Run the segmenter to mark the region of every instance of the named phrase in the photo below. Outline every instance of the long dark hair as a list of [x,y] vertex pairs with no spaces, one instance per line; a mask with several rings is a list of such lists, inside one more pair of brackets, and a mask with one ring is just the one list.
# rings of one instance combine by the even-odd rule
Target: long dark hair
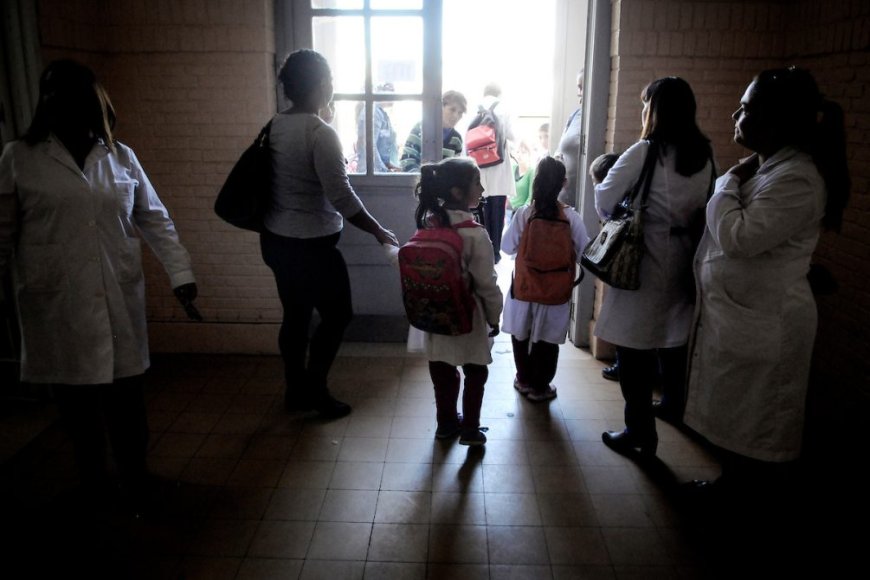
[[555,219],[559,213],[559,207],[558,196],[564,184],[566,173],[566,168],[562,162],[550,156],[545,156],[537,165],[532,187],[532,202],[535,214],[546,218]]
[[69,116],[75,116],[80,121],[114,153],[114,139],[112,133],[116,120],[115,112],[107,93],[90,68],[73,60],[64,59],[51,62],[42,73],[39,83],[39,99],[30,126],[22,139],[31,146],[46,139],[50,132],[54,131],[70,120]]
[[467,191],[478,172],[477,165],[471,159],[454,157],[443,160],[436,164],[426,164],[421,167],[421,176],[415,190],[415,195],[418,201],[418,205],[415,212],[416,226],[421,229],[429,227],[446,227],[451,224],[445,206],[450,207],[454,201],[451,194],[451,188],[457,187],[463,192]]
[[704,168],[712,155],[712,151],[709,140],[698,127],[696,121],[696,101],[691,87],[684,79],[677,77],[664,77],[654,81],[644,88],[641,95],[643,102],[648,104],[647,112],[643,120],[641,139],[658,141],[665,152],[670,147],[674,147],[676,172],[684,176],[691,176]]
[[758,106],[762,117],[776,133],[783,144],[792,146],[811,155],[818,170],[824,179],[827,191],[827,199],[823,224],[827,229],[839,231],[842,221],[842,215],[848,199],[851,185],[847,162],[843,110],[838,104],[823,97],[814,78],[807,70],[794,67],[762,71],[754,80],[754,91],[753,103]]

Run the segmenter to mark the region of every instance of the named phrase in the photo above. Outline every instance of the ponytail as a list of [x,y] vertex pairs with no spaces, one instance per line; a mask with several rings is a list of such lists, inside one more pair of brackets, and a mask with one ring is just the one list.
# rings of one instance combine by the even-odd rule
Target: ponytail
[[432,227],[448,227],[450,222],[447,210],[454,202],[451,192],[452,188],[456,187],[463,191],[467,191],[473,179],[479,171],[474,161],[466,158],[453,158],[443,160],[436,164],[424,164],[420,170],[421,176],[415,190],[415,195],[418,201],[418,205],[415,212],[415,219],[418,230]]
[[554,219],[559,215],[558,195],[562,188],[565,180],[566,168],[562,162],[552,157],[546,156],[538,163],[532,187],[532,194],[533,206],[535,214],[545,218]]
[[823,223],[826,229],[839,232],[842,221],[842,215],[848,199],[851,185],[846,156],[846,142],[843,110],[837,103],[822,98],[819,108],[821,116],[817,124],[811,154],[816,165],[825,182],[827,193],[827,199]]
[[846,145],[843,112],[839,105],[823,97],[814,78],[807,70],[795,67],[762,71],[754,80],[756,100],[763,111],[769,125],[782,136],[784,144],[793,146],[811,155],[818,170],[825,182],[827,198],[823,224],[826,229],[839,231],[851,184],[846,159]]

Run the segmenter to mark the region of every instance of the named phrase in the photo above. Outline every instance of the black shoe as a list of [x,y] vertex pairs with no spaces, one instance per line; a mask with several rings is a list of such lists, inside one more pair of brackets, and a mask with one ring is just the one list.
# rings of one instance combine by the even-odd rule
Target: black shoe
[[303,412],[312,410],[314,408],[314,404],[310,398],[304,397],[298,393],[287,390],[284,397],[284,407],[287,412]]
[[602,369],[602,374],[603,378],[613,381],[619,381],[619,368],[617,363],[613,365]]
[[335,399],[329,393],[325,393],[318,396],[311,407],[323,417],[331,419],[340,418],[349,415],[352,410],[351,406]]
[[658,441],[656,437],[645,439],[640,439],[631,434],[626,430],[621,431],[607,431],[602,434],[602,440],[608,447],[621,454],[628,455],[633,455],[639,452],[642,456],[654,456],[656,452]]

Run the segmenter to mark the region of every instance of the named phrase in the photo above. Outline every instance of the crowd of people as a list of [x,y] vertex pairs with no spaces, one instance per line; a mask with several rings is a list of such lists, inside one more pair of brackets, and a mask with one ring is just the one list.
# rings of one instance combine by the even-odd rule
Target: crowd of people
[[[718,482],[693,481],[692,488],[720,493],[782,483],[783,466],[799,457],[816,313],[807,273],[822,228],[838,229],[849,190],[841,109],[821,94],[812,76],[803,69],[783,68],[761,72],[749,84],[734,115],[734,140],[753,154],[718,176],[711,143],[697,124],[695,95],[686,80],[670,76],[650,82],[641,93],[643,111],[639,140],[620,155],[611,152],[590,166],[599,218],[610,219],[650,158],[653,169],[644,213],[644,250],[638,290],[607,288],[595,334],[616,346],[619,358],[618,380],[625,400],[625,427],[602,433],[603,442],[615,451],[643,460],[657,452],[656,416],[694,431],[721,453],[724,470]],[[25,137],[6,146],[0,161],[0,271],[14,270],[22,339],[22,380],[52,385],[64,422],[73,440],[82,480],[97,490],[107,484],[102,424],[106,424],[123,483],[133,496],[148,485],[147,434],[143,389],[148,360],[140,237],[155,251],[181,304],[190,306],[197,295],[191,262],[164,207],[132,150],[114,138],[115,112],[106,92],[88,67],[67,60],[50,63],[40,79],[40,100]],[[375,107],[375,171],[418,171],[416,227],[449,228],[482,215],[483,227],[456,228],[462,240],[461,266],[475,303],[472,331],[456,336],[426,333],[423,340],[436,400],[437,437],[477,446],[487,442],[479,421],[493,337],[503,330],[511,335],[516,369],[514,388],[533,403],[557,397],[553,379],[568,327],[570,303],[539,303],[501,294],[495,269],[502,251],[524,261],[523,238],[535,218],[565,223],[566,242],[578,259],[590,238],[574,205],[579,171],[580,109],[567,121],[556,156],[526,154],[521,173],[508,161],[483,167],[463,155],[463,138],[454,128],[468,106],[463,94],[448,90],[442,97],[442,161],[424,163],[419,124],[412,129],[399,156],[385,107]],[[279,338],[287,411],[316,411],[328,419],[348,415],[352,408],[330,396],[327,377],[353,312],[347,266],[337,245],[346,221],[388,246],[399,246],[396,236],[373,217],[353,190],[339,136],[329,124],[333,91],[330,65],[317,51],[302,49],[288,55],[277,75],[292,106],[273,116],[268,144],[272,162],[272,191],[260,239],[263,259],[273,273],[283,312]],[[496,85],[488,85],[479,109],[495,112],[506,140],[514,139]],[[309,327],[315,309],[320,321],[309,339]],[[549,142],[549,126],[541,126],[542,144]],[[514,211],[503,234],[507,204]],[[661,386],[662,399],[653,401],[654,387]],[[578,75],[578,95],[582,100],[583,75]]]

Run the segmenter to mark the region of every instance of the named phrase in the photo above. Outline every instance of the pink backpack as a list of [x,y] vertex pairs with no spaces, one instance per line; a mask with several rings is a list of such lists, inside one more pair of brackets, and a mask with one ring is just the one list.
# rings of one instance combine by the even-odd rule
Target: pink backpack
[[469,333],[472,328],[475,303],[469,284],[462,276],[462,255],[463,241],[456,229],[482,227],[471,219],[448,227],[418,229],[408,242],[401,247],[398,255],[404,306],[410,323],[416,328],[429,333],[455,336]]

